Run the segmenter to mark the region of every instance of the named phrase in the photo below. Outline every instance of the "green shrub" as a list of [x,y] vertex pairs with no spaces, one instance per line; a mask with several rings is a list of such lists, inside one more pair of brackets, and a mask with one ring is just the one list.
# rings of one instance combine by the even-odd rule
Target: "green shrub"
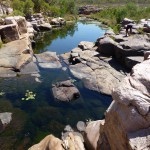
[[0,40],[0,48],[2,48],[3,44]]
[[14,16],[19,16],[17,15],[24,16],[24,13],[18,10],[14,10],[13,13]]

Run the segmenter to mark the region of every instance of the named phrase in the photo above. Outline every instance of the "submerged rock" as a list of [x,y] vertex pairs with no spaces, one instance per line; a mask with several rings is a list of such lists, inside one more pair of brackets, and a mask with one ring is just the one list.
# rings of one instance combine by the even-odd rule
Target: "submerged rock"
[[78,90],[73,84],[70,80],[65,81],[59,82],[52,86],[54,87],[52,89],[54,97],[59,100],[62,101],[69,101],[79,98],[80,94]]
[[[134,61],[134,65],[141,61],[140,57],[137,57],[137,56],[141,56],[142,57],[144,56],[144,52],[149,51],[150,47],[150,45],[149,38],[145,35],[133,35],[128,37],[124,37],[121,35],[113,35],[113,37],[106,37],[99,39],[98,45],[98,49],[97,49],[100,54],[103,54],[109,56],[113,56],[121,63],[125,66],[131,69],[134,66],[132,65],[128,65],[128,63],[126,63],[128,59],[126,58],[132,57],[136,57],[136,61]],[[138,60],[137,58],[138,58],[140,59]]]
[[12,118],[12,113],[8,112],[3,112],[5,113],[0,113],[0,119],[3,125],[4,126],[5,126],[11,122]]
[[40,67],[43,68],[61,68],[62,67],[59,61],[59,59],[56,54],[56,52],[47,52],[49,51],[39,54],[35,54],[35,56]]
[[85,131],[86,126],[84,122],[82,121],[78,121],[77,125],[77,129],[81,132],[81,131]]

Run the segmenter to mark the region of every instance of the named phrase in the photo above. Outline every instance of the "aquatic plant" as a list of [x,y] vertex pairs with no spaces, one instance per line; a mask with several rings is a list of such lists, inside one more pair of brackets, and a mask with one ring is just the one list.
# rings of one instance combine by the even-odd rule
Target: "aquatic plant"
[[2,96],[6,93],[2,91],[4,90],[0,91],[0,96]]
[[34,100],[36,96],[36,94],[31,91],[27,90],[26,89],[25,98],[22,98],[22,100],[28,100],[26,101],[30,100]]

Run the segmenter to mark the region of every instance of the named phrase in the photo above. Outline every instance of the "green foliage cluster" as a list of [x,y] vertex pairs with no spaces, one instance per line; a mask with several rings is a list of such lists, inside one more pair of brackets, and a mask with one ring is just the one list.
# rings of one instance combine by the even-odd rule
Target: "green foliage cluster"
[[13,0],[12,2],[12,6],[14,10],[14,14],[17,15],[25,15],[32,14],[34,12],[42,12],[46,14],[46,15],[55,16],[63,16],[65,14],[76,14],[77,12],[76,6],[75,4],[75,0],[44,0]]
[[22,0],[13,0],[12,5],[12,6],[14,10],[14,15],[24,15],[27,14],[25,15],[32,14],[33,13],[34,3],[33,4],[32,0],[20,1]]
[[128,3],[128,4],[118,7],[107,8],[98,13],[94,14],[91,15],[91,17],[98,20],[103,22],[105,24],[111,27],[116,31],[118,31],[120,28],[120,23],[125,17],[128,18],[138,21],[143,18],[147,18],[146,19],[150,18],[150,7],[140,7],[137,5],[133,3]]
[[0,48],[2,48],[3,43],[0,41]]
[[22,98],[22,100],[34,100],[36,96],[36,94],[35,94],[31,91],[27,90],[25,94],[25,98]]

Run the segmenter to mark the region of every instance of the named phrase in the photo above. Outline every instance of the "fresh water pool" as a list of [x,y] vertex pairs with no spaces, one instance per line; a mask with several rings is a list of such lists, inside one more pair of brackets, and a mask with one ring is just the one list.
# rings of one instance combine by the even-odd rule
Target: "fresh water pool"
[[[77,121],[85,121],[89,119],[93,120],[102,119],[105,111],[111,103],[111,97],[107,96],[85,89],[81,81],[77,79],[74,83],[80,91],[81,97],[78,99],[68,103],[65,103],[55,100],[52,94],[51,88],[52,84],[63,80],[70,79],[74,79],[68,70],[64,71],[60,69],[40,69],[40,73],[42,82],[37,84],[34,77],[23,75],[19,77],[15,78],[10,78],[0,79],[0,91],[4,91],[6,95],[0,96],[0,112],[11,112],[13,113],[11,122],[4,131],[0,133],[0,144],[2,149],[20,149],[18,150],[26,149],[30,146],[38,142],[42,139],[49,134],[53,134],[58,137],[60,137],[62,131],[66,125],[70,125],[75,128]],[[65,53],[78,45],[80,41],[89,41],[94,42],[98,37],[103,36],[105,30],[103,30],[98,22],[86,22],[82,21],[62,28],[62,29],[52,31],[52,32],[41,33],[36,37],[37,45],[34,53],[38,53],[49,50],[50,51],[55,51],[59,54]],[[26,91],[27,90],[33,91],[36,95],[36,100],[22,101],[22,99],[25,95]]]

